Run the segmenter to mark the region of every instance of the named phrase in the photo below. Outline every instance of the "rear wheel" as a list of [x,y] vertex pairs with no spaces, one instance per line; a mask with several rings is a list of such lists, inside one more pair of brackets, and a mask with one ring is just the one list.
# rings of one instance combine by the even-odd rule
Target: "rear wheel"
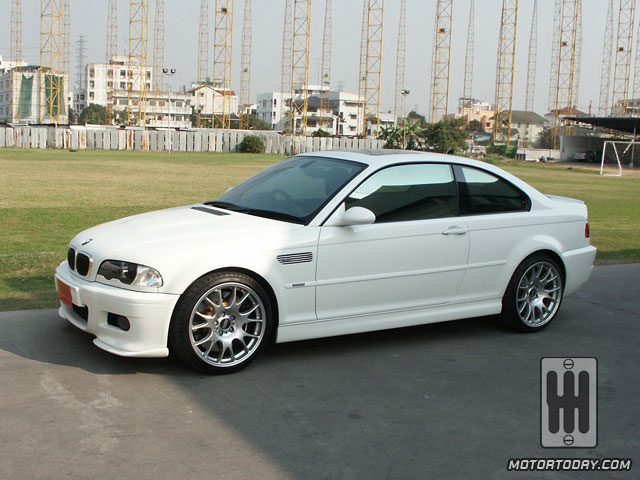
[[556,315],[560,307],[563,295],[564,281],[561,270],[556,261],[546,254],[534,254],[523,261],[513,274],[502,301],[502,317],[509,327],[522,332],[532,332],[540,330],[548,325]]
[[195,282],[182,296],[174,310],[169,333],[170,348],[184,362],[200,371],[211,374],[222,374],[234,372],[245,367],[263,350],[271,336],[272,322],[272,307],[268,296],[259,283],[249,276],[233,272],[221,272],[208,275]]

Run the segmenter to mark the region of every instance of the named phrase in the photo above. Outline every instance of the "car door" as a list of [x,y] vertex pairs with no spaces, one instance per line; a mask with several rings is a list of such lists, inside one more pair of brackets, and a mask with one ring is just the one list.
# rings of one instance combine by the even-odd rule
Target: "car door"
[[527,195],[509,182],[488,172],[476,168],[456,165],[454,169],[457,181],[460,201],[459,213],[464,219],[469,230],[470,247],[467,274],[458,294],[460,302],[470,302],[501,298],[507,283],[516,265],[509,263],[514,258],[513,251],[520,247],[522,239],[533,236],[539,233],[538,221],[529,211],[531,203]]
[[[376,172],[355,189],[321,229],[319,241],[316,282],[316,313],[319,320],[423,308],[452,302],[465,275],[469,246],[466,224],[457,216],[456,187],[450,164],[429,164],[409,164],[392,166]],[[364,207],[376,215],[375,224],[343,226],[330,226],[338,215],[351,207]]]

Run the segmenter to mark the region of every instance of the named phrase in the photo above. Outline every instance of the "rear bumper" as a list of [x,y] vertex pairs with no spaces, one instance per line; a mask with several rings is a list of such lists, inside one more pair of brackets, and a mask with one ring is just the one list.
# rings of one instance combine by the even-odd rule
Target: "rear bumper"
[[564,296],[570,295],[580,289],[590,278],[597,250],[593,245],[579,249],[571,250],[565,252],[561,255],[566,269],[566,276]]
[[[76,327],[95,336],[94,344],[100,348],[116,355],[131,357],[164,357],[168,356],[167,339],[169,325],[172,313],[179,296],[159,293],[147,293],[137,292],[83,280],[72,274],[65,262],[56,269],[55,278],[56,289],[58,289],[58,280],[70,286],[72,302],[76,310],[61,302],[58,314]],[[108,323],[108,313],[127,317],[130,323],[130,329],[126,331]]]

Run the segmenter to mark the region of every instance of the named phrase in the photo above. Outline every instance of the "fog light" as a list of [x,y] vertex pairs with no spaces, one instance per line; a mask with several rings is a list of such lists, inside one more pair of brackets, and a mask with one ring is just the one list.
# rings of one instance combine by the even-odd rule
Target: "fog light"
[[108,324],[115,327],[119,328],[124,331],[129,331],[130,327],[130,323],[127,317],[111,313],[108,313]]

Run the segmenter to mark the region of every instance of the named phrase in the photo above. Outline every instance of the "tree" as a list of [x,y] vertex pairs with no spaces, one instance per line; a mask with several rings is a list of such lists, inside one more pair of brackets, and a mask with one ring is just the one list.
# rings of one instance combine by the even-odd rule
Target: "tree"
[[80,124],[91,124],[102,125],[106,124],[106,111],[104,106],[96,104],[92,104],[83,109],[80,114],[79,121]]
[[409,150],[415,150],[423,148],[421,144],[424,136],[424,130],[420,126],[419,121],[413,121],[410,119],[408,119],[408,125],[401,129],[400,136],[401,134],[401,144],[404,145],[404,149]]
[[377,138],[385,141],[383,148],[388,149],[394,149],[401,148],[402,142],[402,136],[401,129],[392,125],[387,127],[383,127],[380,129],[380,133]]
[[332,136],[331,133],[320,128],[312,133],[311,136],[314,137],[330,137]]
[[[537,138],[535,143],[535,147],[539,148],[552,149],[554,148],[554,128],[544,128],[539,134]],[[566,131],[565,127],[561,126],[557,128],[557,138],[558,144],[560,140],[560,136],[565,135]]]
[[407,116],[408,123],[418,124],[418,126],[422,129],[426,128],[428,124],[427,123],[425,117],[421,115],[414,111],[411,111]]
[[438,152],[445,153],[450,151],[463,150],[467,149],[467,133],[464,129],[466,122],[465,118],[451,119],[445,119],[438,122],[428,125],[424,132],[424,136],[428,147]]
[[262,139],[256,136],[252,135],[247,135],[239,145],[238,150],[242,153],[265,153],[265,145]]
[[483,126],[481,122],[477,120],[472,120],[468,123],[467,127],[467,131],[471,133],[481,132],[485,132]]
[[258,130],[272,130],[271,125],[268,123],[262,120],[255,115],[251,114],[250,116],[249,114],[249,129]]

